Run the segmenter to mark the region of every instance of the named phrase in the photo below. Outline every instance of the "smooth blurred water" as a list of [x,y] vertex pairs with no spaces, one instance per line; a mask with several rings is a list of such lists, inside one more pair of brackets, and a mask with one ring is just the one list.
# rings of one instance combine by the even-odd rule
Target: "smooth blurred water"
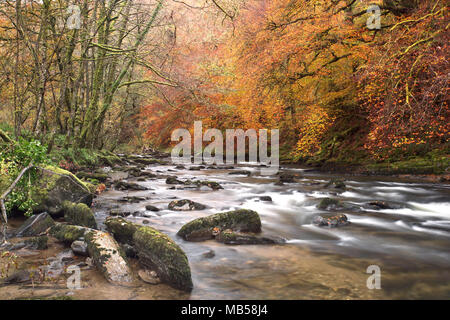
[[[369,299],[450,298],[450,186],[441,184],[410,183],[395,179],[351,176],[342,178],[346,180],[347,190],[341,193],[323,186],[337,175],[311,173],[300,168],[287,168],[282,171],[298,175],[298,183],[276,186],[277,178],[258,175],[258,166],[247,166],[236,169],[252,171],[252,177],[228,175],[233,170],[204,170],[200,171],[176,170],[174,166],[151,166],[146,168],[156,173],[173,175],[180,179],[209,180],[219,182],[225,189],[217,191],[181,190],[170,190],[162,178],[138,183],[152,189],[151,191],[131,192],[109,191],[101,195],[96,201],[96,214],[100,223],[106,218],[111,207],[119,207],[125,211],[145,213],[145,217],[128,219],[138,223],[147,220],[151,226],[168,234],[185,250],[190,262],[195,288],[191,297],[197,299]],[[186,223],[196,218],[240,208],[256,210],[261,216],[264,235],[287,238],[287,244],[272,246],[228,246],[211,241],[200,243],[188,243],[177,237],[176,232]],[[316,215],[327,212],[317,209],[317,204],[325,197],[337,198],[352,206],[352,209],[337,211],[347,215],[352,225],[336,229],[320,228],[313,225],[312,220]],[[175,199],[191,199],[208,206],[208,210],[189,212],[172,212],[167,209],[168,203]],[[382,271],[382,290],[368,290],[366,283],[369,276],[366,271],[370,265],[379,265]],[[363,208],[368,201],[384,201],[399,206],[399,209],[376,210]],[[125,196],[145,196],[149,200],[136,204],[124,204],[116,201]],[[145,212],[145,206],[151,204],[163,210],[157,213]],[[211,250],[215,251],[215,258],[205,259],[202,254]],[[262,196],[270,196],[274,202],[263,202],[258,199]]]

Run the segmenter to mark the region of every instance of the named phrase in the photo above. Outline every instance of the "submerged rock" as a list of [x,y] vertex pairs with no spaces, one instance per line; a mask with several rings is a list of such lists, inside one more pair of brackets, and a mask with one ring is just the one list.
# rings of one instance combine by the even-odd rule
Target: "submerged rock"
[[332,188],[344,190],[346,189],[346,186],[344,180],[338,179],[332,179],[330,182],[325,185],[325,188]]
[[73,203],[66,201],[62,204],[64,215],[64,219],[70,224],[89,228],[96,229],[97,225],[93,211],[86,205],[82,203],[78,204]]
[[179,236],[188,241],[201,241],[214,239],[218,232],[228,229],[237,232],[247,232],[260,233],[262,226],[258,213],[250,210],[239,210],[223,213],[221,213],[207,217],[197,219],[183,226],[178,233]]
[[327,198],[323,198],[317,207],[318,209],[323,210],[338,209],[336,208],[342,207],[342,205],[340,201],[336,199]]
[[32,199],[37,204],[33,209],[34,212],[47,212],[52,215],[58,215],[62,213],[62,205],[64,201],[67,201],[77,203],[83,203],[90,207],[92,204],[94,193],[89,187],[88,183],[83,183],[80,179],[68,171],[54,167],[46,167],[42,172],[41,178],[37,182],[38,188],[32,188]]
[[145,187],[137,184],[135,183],[131,183],[122,181],[115,183],[115,187],[117,190],[124,191],[130,190],[133,191],[145,191],[149,189]]
[[252,172],[251,174],[251,171],[241,170],[237,171],[234,171],[229,173],[229,175],[242,175],[251,176]]
[[109,212],[110,216],[117,217],[126,217],[131,215],[133,213],[125,211],[124,211],[120,209],[114,209]]
[[138,274],[141,280],[149,284],[156,285],[161,283],[161,281],[155,271],[145,270],[141,269],[143,270],[139,270]]
[[216,255],[216,254],[213,250],[209,250],[209,251],[202,254],[202,257],[206,259],[213,259]]
[[171,176],[166,179],[166,184],[171,185],[184,185],[185,183],[179,180],[175,177]]
[[318,226],[321,227],[328,227],[333,228],[337,227],[346,226],[350,224],[350,223],[347,216],[343,214],[339,215],[333,216],[316,216],[313,221],[313,224]]
[[219,183],[211,181],[197,181],[192,184],[198,185],[196,186],[199,187],[207,187],[215,191],[224,189]]
[[122,198],[118,200],[118,202],[127,203],[139,203],[148,200],[148,199],[144,197],[132,196],[129,196]]
[[269,196],[263,196],[258,198],[260,199],[258,200],[265,202],[273,202],[273,199]]
[[235,232],[231,230],[226,230],[216,235],[216,240],[219,242],[230,245],[259,245],[278,244],[282,244],[286,242],[283,238],[276,238],[262,237],[254,234],[244,233]]
[[147,268],[156,271],[159,278],[163,281],[178,289],[185,291],[192,291],[193,287],[189,263],[186,255],[183,251],[172,239],[160,232],[150,227],[140,227],[134,234],[133,239],[135,248],[138,253],[139,260],[142,265]]
[[45,232],[50,228],[55,225],[54,221],[48,213],[43,213],[38,215],[35,215],[27,219],[23,225],[15,232],[15,237],[32,237],[37,236]]
[[364,208],[375,210],[379,210],[396,209],[401,209],[402,207],[402,206],[385,202],[383,201],[371,201],[373,202],[366,203],[364,206]]
[[286,173],[282,173],[281,175],[280,173],[280,182],[283,183],[293,183],[297,182],[295,180],[295,176],[291,174]]
[[189,211],[202,210],[206,209],[206,206],[199,203],[194,202],[190,200],[175,200],[170,203],[168,207],[170,210],[177,211]]
[[131,160],[136,163],[142,164],[145,165],[163,164],[164,164],[164,162],[160,160],[156,159],[142,158],[137,157],[133,157],[133,158],[129,160]]
[[147,205],[146,208],[147,211],[158,212],[160,211],[160,209],[152,205]]

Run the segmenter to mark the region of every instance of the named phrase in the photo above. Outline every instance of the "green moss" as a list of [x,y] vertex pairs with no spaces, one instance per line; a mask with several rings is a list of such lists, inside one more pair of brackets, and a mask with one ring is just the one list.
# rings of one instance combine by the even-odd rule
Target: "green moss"
[[89,189],[85,182],[84,182],[72,173],[71,172],[58,167],[52,166],[47,166],[43,168],[50,171],[51,171],[55,173],[54,179],[58,180],[58,175],[64,175],[69,176],[86,189],[86,191],[89,191]]
[[122,218],[116,218],[110,217],[104,222],[108,230],[114,237],[119,243],[123,243],[133,245],[133,235],[138,230],[138,226]]
[[70,245],[75,241],[76,241],[84,236],[87,230],[86,228],[79,227],[75,226],[59,224],[57,224],[51,228],[49,234],[58,240],[65,243],[66,244]]
[[138,253],[140,262],[146,267],[155,269],[160,279],[179,289],[187,291],[191,291],[193,287],[188,259],[186,255],[180,247],[171,239],[166,235],[150,227],[141,227],[134,233],[133,240]]
[[200,241],[214,238],[213,232],[215,228],[222,230],[230,229],[234,231],[252,232],[257,233],[261,232],[262,224],[258,213],[250,210],[238,210],[236,211],[222,213],[203,218],[197,219],[189,223],[182,227],[178,234],[180,236],[186,240],[191,241]]
[[65,201],[62,205],[65,220],[70,223],[74,225],[95,229],[97,228],[97,225],[93,211],[85,204],[77,204]]

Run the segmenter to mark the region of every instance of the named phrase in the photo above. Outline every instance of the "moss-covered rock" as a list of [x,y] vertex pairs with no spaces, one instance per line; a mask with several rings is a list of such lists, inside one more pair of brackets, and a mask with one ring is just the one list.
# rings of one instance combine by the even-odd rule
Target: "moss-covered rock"
[[130,283],[134,280],[131,275],[131,271],[127,263],[125,254],[124,253],[118,244],[111,235],[100,231],[92,230],[88,230],[84,236],[86,244],[87,242],[89,255],[92,259],[95,265],[103,274],[107,280],[111,283],[119,285],[125,285]]
[[338,179],[332,179],[330,182],[325,185],[325,188],[332,188],[344,190],[346,189],[346,186],[344,180]]
[[190,266],[186,255],[180,247],[171,239],[166,235],[150,227],[140,227],[134,234],[133,239],[135,247],[138,253],[140,263],[144,266],[148,268],[156,271],[161,280],[180,290],[189,291],[193,289]]
[[249,210],[238,210],[236,211],[226,212],[194,220],[182,227],[178,234],[179,236],[188,241],[202,241],[212,239],[214,239],[216,233],[227,229],[237,232],[247,232],[260,233],[262,226],[260,218],[257,212]]
[[105,222],[105,224],[108,230],[120,244],[121,243],[132,245],[134,244],[133,239],[134,233],[138,230],[138,226],[122,218],[109,217]]
[[322,210],[326,210],[335,209],[341,206],[341,202],[339,200],[330,198],[323,198],[317,207],[318,209]]
[[50,228],[55,225],[54,221],[48,213],[43,213],[38,215],[33,216],[26,220],[24,224],[15,232],[15,237],[32,237],[37,236],[45,232]]
[[53,237],[57,239],[57,240],[66,243],[64,244],[70,245],[75,241],[79,240],[80,238],[84,237],[84,235],[89,229],[83,227],[61,224],[56,224],[49,230],[49,234]]
[[34,237],[26,240],[25,243],[27,248],[35,250],[46,250],[48,247],[48,237],[46,236],[42,236],[38,237]]
[[177,179],[177,177],[171,176],[166,179],[166,184],[171,185],[182,185],[186,184],[184,182]]
[[219,183],[211,181],[197,181],[193,183],[199,187],[204,186],[211,188],[211,189],[217,191],[215,190],[220,190],[224,189]]
[[345,226],[349,225],[350,223],[347,216],[343,214],[339,214],[341,215],[329,216],[322,215],[320,216],[316,216],[313,221],[313,225],[314,224],[320,227],[326,227],[333,228]]
[[207,207],[203,205],[190,200],[177,200],[170,202],[168,208],[170,209],[168,210],[179,211],[186,211],[203,210]]
[[83,203],[90,207],[92,205],[93,195],[86,184],[70,172],[59,168],[48,166],[42,172],[40,180],[36,182],[36,187],[31,190],[32,199],[38,204],[33,208],[34,212],[47,212],[51,215],[60,215],[62,212],[62,202],[67,201],[77,203]]
[[85,204],[81,203],[77,204],[66,201],[62,205],[65,219],[68,223],[79,226],[95,229],[97,228],[97,225],[93,211]]

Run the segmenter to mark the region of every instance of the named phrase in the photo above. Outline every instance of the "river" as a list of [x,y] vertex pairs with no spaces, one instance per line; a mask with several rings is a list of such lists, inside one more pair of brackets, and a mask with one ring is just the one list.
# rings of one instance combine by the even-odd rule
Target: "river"
[[[94,209],[100,226],[112,208],[138,214],[127,218],[134,222],[147,224],[167,234],[176,241],[187,254],[191,267],[194,289],[190,295],[179,293],[163,285],[156,296],[143,289],[130,296],[128,291],[122,298],[201,299],[450,299],[450,185],[405,181],[399,179],[383,177],[348,176],[319,173],[293,166],[283,168],[282,172],[298,175],[297,182],[276,186],[277,177],[260,176],[258,165],[243,165],[235,169],[252,171],[252,176],[228,175],[233,169],[178,170],[173,166],[152,165],[145,169],[161,175],[172,175],[180,179],[193,179],[219,182],[225,189],[217,191],[178,188],[174,190],[161,178],[139,181],[135,178],[127,179],[152,190],[123,192],[110,189],[96,199]],[[239,208],[252,209],[260,214],[263,226],[263,235],[284,237],[288,242],[283,245],[257,246],[227,246],[216,242],[188,243],[176,236],[176,232],[186,223],[196,218]],[[347,208],[335,211],[347,215],[351,224],[340,228],[321,228],[312,224],[314,216],[327,212],[316,209],[320,200],[327,197],[338,199],[348,204]],[[208,206],[207,211],[175,212],[168,210],[168,204],[175,199],[189,199]],[[381,271],[381,290],[370,290],[367,285],[369,266],[378,266]],[[343,192],[323,187],[326,183],[335,178],[344,179],[347,189]],[[365,206],[370,201],[386,201],[396,209],[379,209]],[[118,201],[126,196],[144,197],[148,200],[137,203],[125,203]],[[146,212],[147,204],[161,208],[160,212]],[[127,174],[114,172],[113,179],[125,179]],[[261,196],[271,196],[272,202],[260,201]],[[209,253],[215,257],[206,257],[204,253]],[[90,298],[84,295],[80,293],[80,298]]]

